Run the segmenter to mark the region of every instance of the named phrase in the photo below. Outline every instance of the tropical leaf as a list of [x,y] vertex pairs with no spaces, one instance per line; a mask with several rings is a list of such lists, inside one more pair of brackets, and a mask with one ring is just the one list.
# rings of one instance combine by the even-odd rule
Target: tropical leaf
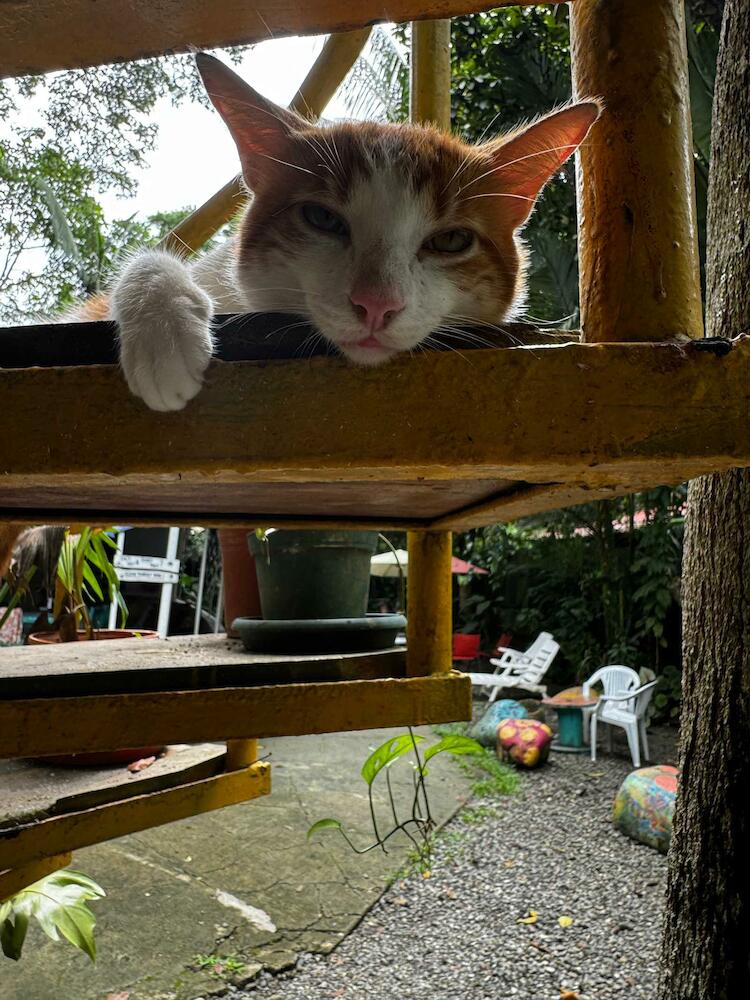
[[311,825],[307,832],[307,838],[308,840],[316,833],[322,830],[329,829],[333,829],[342,830],[342,824],[337,820],[333,818],[324,818]]
[[53,873],[27,887],[4,902],[0,907],[0,944],[5,955],[15,960],[20,958],[30,919],[34,918],[48,937],[56,942],[60,934],[95,961],[96,952],[94,936],[95,917],[86,905],[87,901],[103,897],[106,893],[96,882],[82,873],[68,869]]
[[424,759],[425,763],[438,754],[443,752],[447,752],[455,755],[476,754],[484,754],[484,749],[481,744],[472,738],[456,734],[444,736],[439,742],[426,749],[424,753]]
[[382,769],[390,764],[395,760],[412,750],[416,744],[424,741],[424,737],[417,735],[404,734],[388,740],[374,750],[365,761],[361,770],[361,776],[370,787]]

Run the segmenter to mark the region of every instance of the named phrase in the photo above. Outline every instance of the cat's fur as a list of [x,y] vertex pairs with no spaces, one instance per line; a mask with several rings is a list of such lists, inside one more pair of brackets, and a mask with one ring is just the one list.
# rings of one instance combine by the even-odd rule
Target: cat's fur
[[281,311],[301,315],[353,363],[373,365],[422,344],[432,332],[469,323],[499,323],[524,300],[526,253],[519,234],[541,189],[583,140],[600,111],[595,100],[573,104],[512,133],[474,147],[430,127],[349,122],[318,127],[264,99],[217,59],[201,53],[196,60],[208,93],[236,142],[245,180],[254,197],[234,238],[191,263],[159,250],[146,250],[133,257],[115,280],[110,296],[85,303],[78,318],[113,318],[119,326],[121,364],[130,389],[154,410],[179,410],[199,392],[212,354],[211,315],[216,312]]

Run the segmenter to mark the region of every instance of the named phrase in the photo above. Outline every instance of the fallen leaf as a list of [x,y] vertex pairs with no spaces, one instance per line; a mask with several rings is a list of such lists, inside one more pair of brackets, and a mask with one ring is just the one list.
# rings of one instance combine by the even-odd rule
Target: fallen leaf
[[137,773],[152,765],[157,759],[154,755],[149,757],[143,758],[133,762],[127,766],[127,770],[132,773]]
[[528,910],[528,916],[521,918],[517,918],[517,923],[522,924],[528,925],[536,923],[538,916],[538,912],[533,910]]
[[456,899],[457,894],[454,890],[449,887],[444,890],[443,897],[450,899]]
[[431,876],[431,872],[430,870],[426,870],[422,872],[422,878],[425,879],[429,879]]
[[561,991],[561,995],[560,1000],[580,1000],[578,992],[565,990]]
[[126,992],[109,993],[105,999],[106,1000],[129,1000],[130,993]]
[[402,906],[408,906],[408,900],[403,896],[397,896],[392,901],[395,905]]
[[503,863],[506,868],[510,868],[514,866],[516,861],[512,860],[507,860]]
[[567,915],[561,915],[558,919],[559,927],[565,928],[569,927],[574,923],[573,918]]

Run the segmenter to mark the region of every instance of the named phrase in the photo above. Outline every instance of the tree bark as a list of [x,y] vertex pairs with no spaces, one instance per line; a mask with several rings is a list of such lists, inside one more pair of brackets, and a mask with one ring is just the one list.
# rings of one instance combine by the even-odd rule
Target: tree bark
[[[670,852],[666,908],[658,1000],[739,1000],[750,995],[750,896],[745,866],[750,845],[750,510],[750,470],[744,469],[694,480],[689,487],[683,572],[683,694],[680,757],[681,773]],[[746,0],[729,0],[725,6],[715,92],[708,208],[707,329],[708,336],[729,336],[750,332],[750,3]]]

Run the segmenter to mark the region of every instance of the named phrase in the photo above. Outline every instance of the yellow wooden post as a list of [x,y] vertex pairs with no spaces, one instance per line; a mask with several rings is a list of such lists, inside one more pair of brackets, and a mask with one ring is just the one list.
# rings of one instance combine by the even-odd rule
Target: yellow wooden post
[[[362,28],[354,31],[338,33],[330,36],[289,106],[305,117],[314,119],[321,114],[359,55],[370,33],[371,28]],[[182,221],[160,242],[159,247],[185,254],[194,253],[225,224],[233,219],[246,202],[248,196],[240,175],[231,180]]]
[[577,0],[571,6],[571,44],[574,90],[577,97],[602,97],[606,111],[581,149],[578,174],[580,282],[583,339],[590,342],[615,341],[662,341],[681,335],[702,337],[702,325],[684,8],[683,0],[651,0],[635,4],[632,0]]
[[450,19],[417,21],[412,24],[411,37],[410,117],[413,122],[432,122],[445,131],[450,130]]
[[448,672],[452,666],[452,578],[451,573],[452,533],[448,531],[436,532],[408,532],[407,620],[407,670],[409,677]]
[[[407,638],[407,671],[410,676],[449,672],[452,665],[452,583],[451,570],[452,536],[450,531],[408,533]],[[431,122],[446,131],[450,129],[450,19],[417,21],[411,26],[410,118],[414,122]]]
[[50,874],[54,872],[68,867],[72,861],[72,855],[69,851],[48,857],[44,857],[10,869],[0,871],[0,903]]
[[257,761],[258,744],[257,739],[245,739],[243,740],[231,740],[227,741],[227,750],[225,766],[227,771],[237,770],[249,766]]

